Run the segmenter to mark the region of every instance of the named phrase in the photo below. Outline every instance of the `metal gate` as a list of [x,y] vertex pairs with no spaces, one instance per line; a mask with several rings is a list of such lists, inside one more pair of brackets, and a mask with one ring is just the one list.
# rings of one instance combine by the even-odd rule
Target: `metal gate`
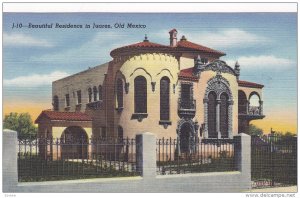
[[252,187],[256,188],[268,186],[297,185],[297,137],[278,136],[273,134],[272,135],[260,137],[258,136],[251,136],[251,171]]

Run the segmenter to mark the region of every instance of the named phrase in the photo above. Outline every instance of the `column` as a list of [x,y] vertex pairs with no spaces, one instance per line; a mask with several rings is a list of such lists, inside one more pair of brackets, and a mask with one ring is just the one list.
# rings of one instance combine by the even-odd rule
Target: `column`
[[260,115],[263,115],[263,101],[260,100],[259,103],[260,107],[259,105],[259,111]]
[[3,143],[2,170],[2,174],[3,192],[7,193],[10,192],[14,192],[18,182],[18,173],[17,160],[18,156],[17,152],[18,144],[17,137],[17,133],[16,131],[8,130],[4,129],[6,130],[3,130]]
[[220,125],[220,106],[221,100],[219,99],[217,99],[216,114],[216,130],[218,138],[219,139],[221,138]]
[[154,134],[148,132],[136,135],[136,161],[137,171],[141,172],[144,179],[148,179],[155,178],[156,174],[156,138]]
[[232,130],[232,126],[233,114],[232,110],[234,102],[232,101],[228,101],[228,136],[230,139],[233,138]]
[[246,184],[250,190],[251,186],[251,136],[250,136],[246,134],[242,133],[235,136],[234,137],[234,143],[235,141],[234,149],[235,165],[238,171],[240,171],[242,176],[241,182],[245,183],[245,186]]
[[249,109],[250,103],[247,99],[246,104],[246,113],[248,116],[249,112]]
[[203,136],[204,138],[208,138],[208,99],[203,99],[204,107],[204,127]]

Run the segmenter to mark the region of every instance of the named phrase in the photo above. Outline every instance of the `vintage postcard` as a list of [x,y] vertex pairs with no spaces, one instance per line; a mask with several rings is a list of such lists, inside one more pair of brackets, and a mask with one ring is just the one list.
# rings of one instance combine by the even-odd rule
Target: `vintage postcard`
[[297,40],[297,3],[126,3],[3,3],[3,10],[3,136],[3,193],[39,192],[44,193],[99,192],[186,192],[209,193],[287,192],[286,196],[294,197],[297,190]]

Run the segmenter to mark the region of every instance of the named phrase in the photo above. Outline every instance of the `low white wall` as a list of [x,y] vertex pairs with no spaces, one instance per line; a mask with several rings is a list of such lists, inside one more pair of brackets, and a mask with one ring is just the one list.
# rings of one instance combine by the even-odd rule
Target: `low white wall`
[[[3,144],[3,152],[10,152],[11,156],[3,155],[3,161],[11,159],[15,155],[15,159],[12,163],[3,164],[3,170],[9,171],[7,172],[11,174],[3,174],[3,192],[38,192],[42,193],[47,192],[59,193],[68,192],[84,192],[86,193],[91,192],[95,193],[106,192],[122,193],[123,192],[201,192],[242,192],[251,188],[250,161],[250,136],[243,134],[236,138],[240,143],[238,145],[235,153],[237,157],[236,162],[239,171],[225,172],[200,173],[173,175],[162,175],[156,176],[155,172],[156,166],[152,166],[156,160],[154,152],[150,152],[146,156],[145,153],[150,147],[154,149],[155,141],[155,136],[150,133],[144,133],[137,136],[137,144],[141,147],[137,149],[137,158],[139,166],[139,170],[142,172],[142,176],[138,177],[110,178],[73,180],[65,181],[31,182],[17,183],[16,181],[17,173],[16,161],[17,155],[17,150],[11,147],[17,148],[12,144]],[[3,136],[4,136],[3,140],[8,140],[5,136],[10,136],[11,130],[10,132],[4,131]]]

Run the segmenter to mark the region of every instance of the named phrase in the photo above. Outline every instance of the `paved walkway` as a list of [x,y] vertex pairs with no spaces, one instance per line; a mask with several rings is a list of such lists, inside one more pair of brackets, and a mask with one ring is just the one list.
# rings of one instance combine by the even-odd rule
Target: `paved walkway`
[[281,193],[279,192],[288,193],[296,193],[297,191],[297,186],[286,186],[288,187],[283,187],[267,188],[257,189],[253,189],[249,191],[246,192],[250,192],[257,193],[259,192],[272,193]]

